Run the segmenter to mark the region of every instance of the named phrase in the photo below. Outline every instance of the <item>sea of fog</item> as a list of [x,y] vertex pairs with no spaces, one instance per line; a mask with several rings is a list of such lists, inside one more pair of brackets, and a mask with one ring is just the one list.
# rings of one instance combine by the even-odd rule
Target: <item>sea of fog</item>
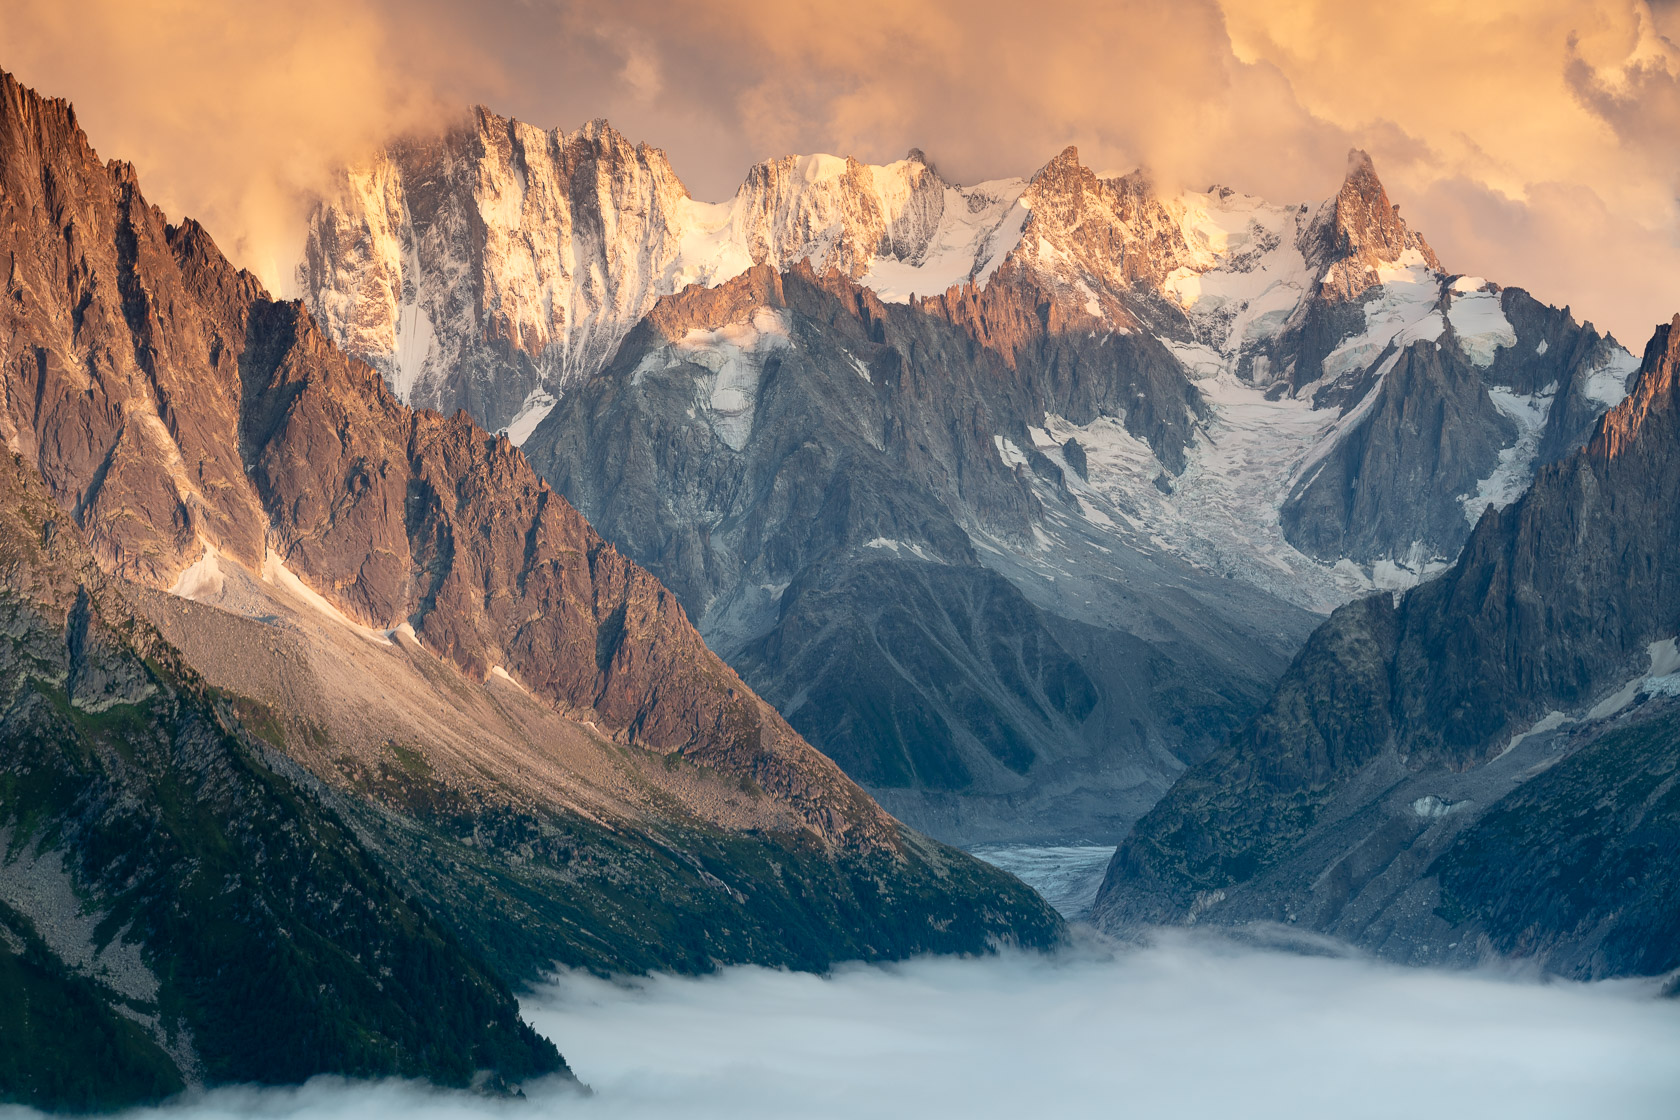
[[[1659,999],[1648,982],[1574,984],[1503,972],[1438,972],[1389,966],[1353,955],[1294,955],[1199,935],[1166,934],[1147,947],[1115,946],[1093,935],[1054,957],[1019,952],[978,959],[925,959],[889,966],[846,966],[825,977],[737,967],[701,979],[658,976],[624,983],[567,973],[523,998],[524,1015],[557,1044],[591,1094],[555,1082],[527,1085],[525,1100],[496,1101],[403,1083],[355,1084],[325,1078],[290,1090],[219,1090],[143,1115],[199,1120],[252,1116],[309,1120],[527,1117],[624,1118],[978,1118],[1103,1117],[1246,1118],[1663,1118],[1680,1115],[1680,1001]],[[36,1115],[0,1107],[0,1117]]]

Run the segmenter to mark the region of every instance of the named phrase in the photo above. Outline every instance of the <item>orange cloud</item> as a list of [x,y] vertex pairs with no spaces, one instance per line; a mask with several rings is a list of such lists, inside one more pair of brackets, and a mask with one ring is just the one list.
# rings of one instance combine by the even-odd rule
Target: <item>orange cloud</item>
[[1286,77],[1297,101],[1313,117],[1360,137],[1376,157],[1387,186],[1437,247],[1446,265],[1528,287],[1545,300],[1569,304],[1637,349],[1654,325],[1680,308],[1680,147],[1680,55],[1649,4],[1625,1],[1489,0],[1473,5],[1437,0],[1404,5],[1349,5],[1320,0],[1223,0],[1234,51],[1239,58],[1273,65]]
[[271,289],[284,289],[297,252],[307,194],[323,184],[333,163],[360,155],[391,132],[420,127],[459,107],[449,94],[483,84],[475,76],[494,72],[493,64],[468,44],[447,45],[412,30],[399,40],[388,12],[362,0],[294,0],[282,5],[233,5],[221,0],[76,0],[8,0],[0,9],[0,64],[43,93],[70,98],[100,155],[135,163],[149,198],[177,218],[188,213],[205,223],[232,258],[255,271]]
[[1652,324],[1680,307],[1680,144],[1680,58],[1664,31],[1676,21],[1673,0],[1499,0],[1355,6],[1330,0],[1044,0],[1033,7],[1000,0],[484,0],[303,0],[282,12],[232,8],[215,0],[83,4],[74,16],[40,0],[15,0],[0,13],[1,63],[47,91],[72,97],[101,150],[134,158],[154,196],[203,218],[234,255],[270,279],[286,274],[297,249],[298,200],[325,170],[393,130],[417,127],[474,99],[546,127],[606,116],[629,135],[664,147],[698,197],[726,198],[752,161],[791,151],[831,151],[886,161],[917,145],[956,181],[1029,173],[1068,142],[1100,171],[1150,165],[1162,181],[1200,187],[1217,181],[1281,201],[1317,199],[1334,190],[1348,146],[1370,149],[1392,194],[1450,267],[1525,286],[1639,345]]

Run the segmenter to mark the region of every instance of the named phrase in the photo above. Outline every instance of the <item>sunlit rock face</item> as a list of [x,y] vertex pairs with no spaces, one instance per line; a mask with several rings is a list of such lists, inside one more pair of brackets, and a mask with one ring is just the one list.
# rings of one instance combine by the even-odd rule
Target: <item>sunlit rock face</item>
[[756,165],[731,204],[710,205],[693,201],[660,150],[631,143],[602,120],[572,132],[542,130],[478,109],[469,125],[432,140],[401,143],[345,177],[339,197],[320,206],[311,221],[300,286],[332,339],[381,370],[396,394],[417,407],[465,408],[489,427],[529,431],[515,419],[541,408],[567,385],[599,369],[654,300],[692,283],[715,284],[758,262],[784,266],[801,259],[858,276],[877,261],[920,263],[927,258],[945,206],[946,186],[918,154],[882,168],[827,156],[789,157]]

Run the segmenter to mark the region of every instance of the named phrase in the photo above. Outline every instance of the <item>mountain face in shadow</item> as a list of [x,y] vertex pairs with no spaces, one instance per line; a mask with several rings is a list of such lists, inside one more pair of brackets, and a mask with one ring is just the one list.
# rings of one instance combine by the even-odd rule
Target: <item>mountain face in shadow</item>
[[1487,949],[1536,956],[1558,971],[1583,977],[1664,972],[1680,964],[1672,883],[1678,823],[1673,785],[1679,715],[1672,700],[1680,601],[1674,497],[1680,490],[1679,319],[1653,335],[1629,397],[1602,417],[1588,445],[1539,471],[1532,487],[1514,505],[1484,514],[1454,567],[1396,599],[1382,594],[1342,607],[1314,634],[1263,710],[1217,754],[1185,775],[1118,850],[1097,905],[1098,921],[1116,931],[1161,922],[1279,922],[1337,935],[1403,959],[1473,958]]

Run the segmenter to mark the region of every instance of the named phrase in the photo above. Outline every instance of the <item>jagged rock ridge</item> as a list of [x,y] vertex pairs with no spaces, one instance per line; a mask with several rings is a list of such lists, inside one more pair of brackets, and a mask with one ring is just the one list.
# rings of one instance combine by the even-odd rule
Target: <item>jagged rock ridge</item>
[[1534,955],[1563,972],[1584,976],[1666,972],[1680,964],[1672,880],[1678,814],[1674,810],[1676,634],[1680,629],[1680,574],[1673,562],[1680,526],[1672,507],[1680,484],[1680,324],[1660,327],[1648,347],[1631,395],[1601,418],[1588,445],[1546,467],[1515,505],[1485,513],[1455,566],[1398,601],[1379,595],[1342,608],[1313,636],[1263,711],[1216,756],[1189,772],[1139,824],[1114,858],[1097,907],[1099,921],[1119,930],[1141,923],[1279,921],[1341,936],[1403,959],[1472,959],[1488,949]]

